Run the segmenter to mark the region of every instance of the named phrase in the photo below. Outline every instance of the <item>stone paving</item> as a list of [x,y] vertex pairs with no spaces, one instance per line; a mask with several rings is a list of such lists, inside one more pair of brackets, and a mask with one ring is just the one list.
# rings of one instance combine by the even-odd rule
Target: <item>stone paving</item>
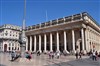
[[61,56],[60,59],[55,59],[57,58],[53,59],[49,59],[48,56],[43,54],[40,56],[33,55],[32,61],[31,59],[30,61],[28,60],[20,62],[16,61],[12,62],[10,61],[11,59],[10,54],[8,54],[4,53],[6,54],[0,53],[0,66],[100,66],[100,58],[98,61],[94,61],[88,58],[88,56],[85,56],[81,59],[76,60],[75,57],[76,56]]

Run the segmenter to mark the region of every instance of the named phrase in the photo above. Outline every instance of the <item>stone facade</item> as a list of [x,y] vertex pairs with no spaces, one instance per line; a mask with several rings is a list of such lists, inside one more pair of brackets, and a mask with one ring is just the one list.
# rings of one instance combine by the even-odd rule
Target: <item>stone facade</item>
[[100,27],[98,23],[97,25],[97,23],[88,13],[84,12],[83,13],[77,14],[70,16],[61,18],[54,20],[53,20],[43,23],[35,25],[29,26],[26,28],[27,43],[26,44],[26,51],[32,51],[36,52],[38,50],[45,52],[48,51],[56,51],[56,50],[60,51],[64,51],[64,50],[69,52],[71,51],[75,51],[77,50],[82,51],[80,50],[85,51],[89,52],[89,51],[94,49],[98,51],[100,51]]
[[13,25],[7,24],[0,26],[0,51],[9,51],[16,50],[20,50],[19,38],[21,29],[21,27]]

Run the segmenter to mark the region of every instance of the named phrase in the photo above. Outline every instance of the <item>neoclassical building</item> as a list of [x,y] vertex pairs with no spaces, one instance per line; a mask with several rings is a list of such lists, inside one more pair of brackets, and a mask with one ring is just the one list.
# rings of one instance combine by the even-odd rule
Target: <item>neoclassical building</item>
[[80,50],[87,51],[87,52],[94,49],[98,51],[100,51],[100,25],[86,12],[82,12],[84,13],[81,13],[65,17],[53,20],[39,24],[30,26],[29,25],[26,29],[26,34],[27,38],[26,47],[26,51],[32,51],[36,52],[38,50],[45,52],[48,51],[68,51],[68,52],[77,50],[82,51]]
[[9,51],[16,50],[20,50],[19,36],[20,36],[21,27],[13,25],[7,24],[0,26],[0,51]]

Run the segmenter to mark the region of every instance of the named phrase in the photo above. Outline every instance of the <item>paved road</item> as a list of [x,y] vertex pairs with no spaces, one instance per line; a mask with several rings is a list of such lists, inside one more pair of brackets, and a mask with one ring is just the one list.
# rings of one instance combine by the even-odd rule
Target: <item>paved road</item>
[[31,61],[24,59],[26,60],[21,60],[21,62],[15,61],[16,62],[11,62],[10,59],[11,59],[9,54],[4,54],[0,53],[0,66],[100,66],[100,60],[96,61],[94,61],[90,59],[86,56],[83,57],[83,59],[80,59],[76,60],[74,56],[65,56],[67,57],[61,56],[60,59],[49,59],[47,55],[43,55],[39,56],[33,55],[33,59]]

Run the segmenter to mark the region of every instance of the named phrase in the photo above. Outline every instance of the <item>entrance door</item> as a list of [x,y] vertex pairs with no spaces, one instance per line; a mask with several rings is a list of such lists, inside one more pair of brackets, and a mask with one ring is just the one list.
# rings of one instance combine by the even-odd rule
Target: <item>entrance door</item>
[[4,44],[4,52],[8,51],[7,50],[7,44]]

